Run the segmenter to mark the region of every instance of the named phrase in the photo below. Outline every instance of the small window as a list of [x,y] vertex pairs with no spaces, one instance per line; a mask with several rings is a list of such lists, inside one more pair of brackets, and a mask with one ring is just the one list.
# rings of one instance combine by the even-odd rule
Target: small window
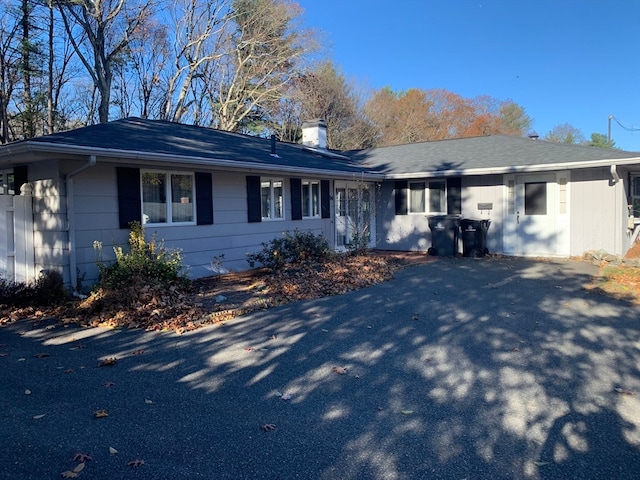
[[320,184],[319,180],[302,180],[302,207],[303,217],[311,218],[320,216]]
[[524,188],[524,199],[525,215],[547,215],[547,186],[546,182],[532,182],[530,183],[525,183]]
[[409,213],[425,213],[425,189],[426,185],[425,182],[413,182],[409,184],[410,195],[409,202]]
[[284,212],[283,183],[282,179],[261,179],[261,201],[262,219],[282,219],[284,216]]
[[0,195],[16,195],[15,189],[15,185],[14,174],[10,171],[0,171]]
[[187,173],[174,173],[154,171],[142,171],[141,177],[142,187],[142,211],[143,223],[152,224],[193,223],[195,218],[194,201],[194,181],[193,174]]
[[431,213],[446,212],[446,204],[445,185],[446,185],[444,181],[433,181],[429,183],[429,212]]

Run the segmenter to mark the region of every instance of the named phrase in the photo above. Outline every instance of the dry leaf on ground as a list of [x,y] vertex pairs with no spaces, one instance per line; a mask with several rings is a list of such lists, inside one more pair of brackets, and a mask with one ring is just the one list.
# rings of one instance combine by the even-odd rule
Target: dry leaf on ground
[[105,418],[109,416],[108,411],[104,409],[102,409],[94,411],[94,417],[98,419],[101,418]]
[[136,460],[129,461],[126,465],[131,467],[133,468],[137,468],[145,464],[144,460],[138,459],[134,459]]
[[343,367],[333,367],[332,371],[339,374],[343,375],[347,373],[347,368]]
[[260,427],[263,432],[267,432],[272,431],[276,429],[276,425],[275,424],[271,424],[265,423],[266,424],[262,424],[261,427]]
[[110,358],[101,359],[99,360],[98,365],[99,367],[108,366],[112,366],[116,364],[118,360],[116,357],[108,357]]
[[87,461],[91,461],[92,460],[92,456],[88,454],[82,453],[76,453],[73,458],[73,461],[75,461],[83,463]]

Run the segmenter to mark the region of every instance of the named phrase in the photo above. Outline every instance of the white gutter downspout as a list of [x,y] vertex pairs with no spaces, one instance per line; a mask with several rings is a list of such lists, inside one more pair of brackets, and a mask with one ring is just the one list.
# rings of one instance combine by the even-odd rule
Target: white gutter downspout
[[67,220],[68,224],[68,243],[71,287],[73,296],[83,298],[83,295],[77,291],[77,259],[75,245],[75,215],[74,188],[73,177],[88,168],[95,166],[97,159],[95,155],[90,155],[88,162],[76,170],[66,175]]
[[612,183],[613,185],[617,184],[620,180],[620,178],[617,172],[617,167],[615,164],[611,164],[613,165],[610,165],[610,171],[612,178]]

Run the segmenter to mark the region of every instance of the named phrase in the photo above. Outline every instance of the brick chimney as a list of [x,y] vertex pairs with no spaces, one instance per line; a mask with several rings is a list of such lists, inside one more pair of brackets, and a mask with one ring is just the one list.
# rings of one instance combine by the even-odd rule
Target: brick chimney
[[325,121],[321,119],[315,119],[303,123],[302,128],[302,144],[309,147],[321,149],[327,149],[327,127]]

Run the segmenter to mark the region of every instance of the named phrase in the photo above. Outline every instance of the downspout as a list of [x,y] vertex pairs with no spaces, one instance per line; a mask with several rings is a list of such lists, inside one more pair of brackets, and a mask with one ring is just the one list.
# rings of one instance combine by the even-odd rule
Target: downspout
[[612,185],[613,185],[617,184],[620,180],[620,178],[617,172],[617,166],[614,164],[613,163],[610,167],[610,171],[612,178]]
[[95,155],[90,155],[88,162],[74,171],[66,175],[65,179],[66,183],[67,214],[68,234],[68,243],[71,287],[73,296],[83,298],[83,296],[77,289],[78,278],[77,275],[77,261],[75,241],[75,213],[74,190],[74,185],[73,178],[78,174],[86,169],[95,166],[97,160]]

